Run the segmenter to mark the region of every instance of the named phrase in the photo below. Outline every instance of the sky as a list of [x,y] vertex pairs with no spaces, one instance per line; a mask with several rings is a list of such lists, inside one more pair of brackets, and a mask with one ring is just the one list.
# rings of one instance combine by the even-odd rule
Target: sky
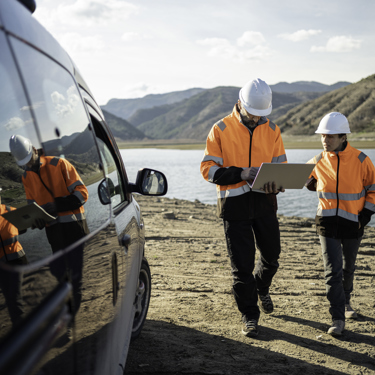
[[78,67],[100,106],[105,105],[111,98],[125,99],[189,89],[194,87],[209,88],[220,86],[234,86],[241,87],[252,78],[261,78],[271,85],[280,82],[315,81],[326,84],[333,84],[339,81],[355,82],[375,73],[375,1],[367,0],[206,0],[62,0],[36,0],[37,6],[34,16],[59,42],[67,51]]

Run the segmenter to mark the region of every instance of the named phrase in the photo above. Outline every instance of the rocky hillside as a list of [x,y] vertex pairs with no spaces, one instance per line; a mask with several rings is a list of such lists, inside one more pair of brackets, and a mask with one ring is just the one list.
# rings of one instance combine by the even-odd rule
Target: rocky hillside
[[[127,120],[133,125],[145,133],[148,137],[156,139],[189,139],[204,140],[213,124],[230,113],[238,99],[239,87],[217,87],[217,88],[205,90],[183,101],[177,103],[146,109],[141,109],[137,111]],[[273,106],[274,110],[271,119],[274,120],[277,113],[276,109],[280,109],[279,116],[285,113],[290,108],[320,95],[319,93],[279,93],[275,92],[273,95]]]
[[[239,87],[217,87],[212,89],[194,89],[161,95],[151,95],[138,99],[121,100],[113,99],[104,107],[106,118],[116,137],[125,140],[140,139],[146,137],[152,139],[188,139],[200,141],[205,140],[210,129],[214,123],[231,112],[234,105],[238,99]],[[365,132],[374,131],[375,119],[375,74],[351,85],[346,82],[339,82],[333,85],[324,85],[317,82],[306,82],[302,81],[289,84],[284,82],[271,86],[273,90],[273,110],[269,118],[280,126],[284,133],[294,135],[308,135],[313,134],[321,118],[327,113],[334,111],[339,111],[346,115],[349,119],[353,132]],[[125,119],[141,133],[138,137],[134,133],[124,136],[118,124],[121,119]],[[115,114],[116,118],[112,118],[110,114]],[[132,111],[127,106],[130,102]],[[294,91],[300,89],[304,91]]]
[[314,134],[321,118],[326,114],[333,111],[341,112],[348,118],[352,132],[365,132],[374,131],[375,127],[375,74],[361,80],[361,81],[327,93],[315,99],[297,106],[293,108],[277,119],[277,123],[285,134],[305,135]]
[[122,118],[118,117],[107,111],[103,110],[103,113],[107,122],[111,129],[113,136],[120,141],[139,140],[147,138],[145,134],[140,130],[136,128],[130,123]]
[[281,82],[274,85],[270,85],[273,92],[293,93],[298,92],[327,92],[335,90],[346,86],[350,84],[350,82],[338,82],[332,85],[326,85],[318,82],[312,81],[299,81],[297,82],[289,83],[285,82]]
[[161,106],[168,104],[172,104],[181,101],[197,94],[205,90],[200,88],[194,88],[182,91],[174,92],[163,94],[154,94],[148,95],[142,98],[132,99],[112,99],[105,105],[100,107],[104,110],[124,119],[127,119],[135,113],[139,109],[144,109]]

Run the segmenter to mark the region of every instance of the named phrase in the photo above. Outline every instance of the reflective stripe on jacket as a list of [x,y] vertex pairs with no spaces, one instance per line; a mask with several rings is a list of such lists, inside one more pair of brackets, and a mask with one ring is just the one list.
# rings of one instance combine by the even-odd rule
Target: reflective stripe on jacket
[[[25,253],[18,239],[19,232],[17,228],[12,224],[1,216],[0,217],[0,233],[1,237],[0,246],[0,255],[1,261],[10,260],[14,260],[23,257]],[[15,208],[7,206],[0,204],[0,215],[15,209]],[[5,248],[6,258],[4,255],[4,250]]]
[[365,208],[375,213],[375,169],[370,159],[362,152],[352,147],[348,142],[343,151],[335,152],[323,152],[309,161],[317,163],[311,175],[317,180],[317,194],[319,199],[319,203],[317,213],[317,226],[326,226],[333,225],[332,217],[340,217],[346,221],[340,221],[342,229],[337,225],[337,229],[328,230],[331,236],[347,238],[354,237],[354,233],[361,235],[364,230],[358,231],[359,214]]
[[[231,114],[218,122],[213,126],[207,138],[206,147],[200,169],[201,173],[205,180],[217,184],[217,188],[219,216],[224,218],[223,210],[226,211],[230,205],[237,205],[239,210],[246,211],[246,207],[240,207],[244,202],[240,199],[235,199],[248,194],[251,189],[247,183],[239,178],[239,174],[243,168],[252,167],[259,167],[263,162],[272,163],[283,163],[287,161],[284,147],[279,127],[266,118],[262,116],[254,130],[252,131],[244,125],[240,116],[237,105],[235,105]],[[216,174],[225,167],[228,171],[228,177],[232,172],[233,176],[225,179],[226,183],[220,183],[214,179]],[[264,193],[256,193],[259,199],[264,199]],[[230,210],[234,213],[237,209],[232,210],[232,206]]]
[[[80,201],[82,205],[88,200],[88,192],[86,187],[81,180],[79,175],[73,165],[66,160],[58,157],[40,156],[40,167],[39,174],[30,169],[26,169],[22,179],[24,186],[28,203],[35,202],[42,207],[46,204],[54,201],[54,198],[61,197],[65,197],[69,195],[75,195]],[[48,224],[52,225],[58,222],[60,223],[76,221],[85,219],[85,210],[82,206],[72,211],[58,212],[58,219]]]

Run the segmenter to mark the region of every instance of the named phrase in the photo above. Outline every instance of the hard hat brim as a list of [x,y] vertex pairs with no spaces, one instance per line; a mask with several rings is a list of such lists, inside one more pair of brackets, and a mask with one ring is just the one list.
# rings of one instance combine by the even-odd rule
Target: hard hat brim
[[32,156],[32,152],[23,159],[19,161],[16,161],[16,162],[19,166],[23,166],[27,164],[31,160]]
[[323,130],[319,130],[319,129],[314,132],[317,134],[332,134],[330,135],[338,134],[349,134],[351,133],[349,129],[349,131],[341,131],[343,132],[332,130],[325,129]]
[[246,110],[248,113],[254,116],[265,116],[269,115],[272,111],[272,103],[268,108],[263,110],[255,109],[244,104],[242,100],[240,100],[242,105]]

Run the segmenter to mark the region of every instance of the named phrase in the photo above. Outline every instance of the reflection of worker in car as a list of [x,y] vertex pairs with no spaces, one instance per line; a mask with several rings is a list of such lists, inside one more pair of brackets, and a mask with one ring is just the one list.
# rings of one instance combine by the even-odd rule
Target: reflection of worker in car
[[155,194],[162,193],[164,189],[164,181],[159,174],[150,171],[144,180],[143,187],[149,194]]
[[[18,229],[12,224],[1,216],[0,217],[0,262],[5,262],[11,265],[20,265],[27,264],[28,261],[24,251],[18,239],[19,233]],[[22,280],[19,273],[15,272],[5,272],[4,270],[0,270],[0,287],[3,292],[12,322],[15,324],[20,318],[23,312],[23,306],[21,290],[21,286]],[[1,204],[1,195],[0,197],[0,215],[15,209],[15,208]],[[0,194],[2,189],[0,186]]]
[[74,166],[66,160],[62,158],[51,156],[44,156],[42,152],[33,147],[30,140],[20,135],[13,135],[10,139],[10,150],[16,161],[19,166],[26,167],[22,179],[28,203],[35,202],[57,219],[47,224],[42,220],[36,220],[35,227],[41,229],[45,227],[48,240],[52,248],[53,252],[66,247],[78,240],[88,233],[88,229],[83,204],[88,200],[88,192],[86,187],[81,180]]
[[[4,261],[10,264],[19,265],[27,264],[28,263],[26,255],[19,241],[19,232],[17,228],[12,224],[1,216],[0,217],[0,261]],[[1,194],[0,197],[0,215],[1,215],[12,210],[15,210],[15,208],[2,204],[1,203]],[[0,193],[2,192],[2,188],[0,186]]]

